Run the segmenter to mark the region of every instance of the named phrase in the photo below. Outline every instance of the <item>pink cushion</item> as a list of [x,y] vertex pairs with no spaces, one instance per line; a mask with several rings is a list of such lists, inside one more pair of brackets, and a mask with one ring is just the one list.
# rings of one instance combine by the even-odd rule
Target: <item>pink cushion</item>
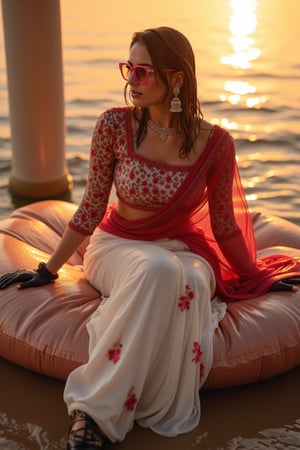
[[[64,380],[72,370],[87,360],[88,346],[88,337],[85,326],[90,316],[100,303],[101,295],[85,280],[80,266],[86,246],[87,240],[64,266],[57,281],[53,284],[42,287],[17,291],[15,285],[0,292],[1,309],[0,324],[0,356],[28,369]],[[227,312],[215,334],[213,366],[205,385],[206,388],[217,388],[248,383],[276,376],[300,364],[300,290],[296,293],[270,293],[258,298],[229,304]],[[46,260],[56,247],[68,221],[76,209],[76,205],[67,202],[51,200],[39,202],[18,209],[7,219],[0,222],[0,248],[1,254],[0,275],[20,268],[35,269],[39,261]],[[284,220],[253,213],[253,221],[260,255],[277,252],[286,252],[300,256],[300,228]]]

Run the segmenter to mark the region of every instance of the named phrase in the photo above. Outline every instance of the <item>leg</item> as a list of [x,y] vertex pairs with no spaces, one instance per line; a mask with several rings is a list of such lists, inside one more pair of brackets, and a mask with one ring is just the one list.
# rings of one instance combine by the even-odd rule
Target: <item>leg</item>
[[[215,290],[215,280],[211,267],[201,258],[188,251],[177,251],[176,255],[179,259],[184,272],[183,277],[184,281],[181,292],[176,305],[176,317],[174,321],[174,330],[170,332],[171,342],[166,342],[157,355],[157,360],[152,366],[146,381],[143,397],[139,403],[136,414],[136,419],[141,426],[150,427],[153,431],[166,436],[173,436],[183,432],[187,432],[196,427],[200,419],[200,408],[199,389],[204,383],[211,367],[213,354],[213,336],[216,325],[225,313],[225,305],[217,321],[212,319],[212,306],[211,299]],[[159,405],[157,414],[148,414],[147,405]],[[165,370],[164,383],[160,385],[156,383],[157,374]]]
[[[184,249],[183,244],[176,242],[146,243],[108,237],[92,244],[86,258],[85,269],[90,281],[109,298],[98,310],[88,325],[90,337],[90,355],[89,362],[74,371],[70,376],[66,385],[65,398],[70,412],[75,409],[81,409],[91,416],[112,441],[121,440],[132,427],[135,418],[147,427],[161,422],[156,431],[162,434],[174,434],[195,426],[199,418],[199,407],[194,408],[195,389],[198,393],[200,367],[198,363],[199,349],[191,348],[191,358],[186,351],[190,339],[192,310],[183,311],[181,305],[183,296],[189,295],[187,274],[180,258],[175,251]],[[187,390],[192,390],[193,394],[185,401],[181,394],[178,429],[173,425],[169,428],[168,412],[172,416],[179,398],[176,393],[183,379]],[[202,268],[208,278],[205,289],[197,288],[196,295],[201,291],[205,292],[203,304],[208,310],[211,296],[212,275],[205,264]],[[203,316],[208,320],[208,312],[201,312],[192,327],[198,328]],[[187,360],[189,369],[185,372],[181,367]]]

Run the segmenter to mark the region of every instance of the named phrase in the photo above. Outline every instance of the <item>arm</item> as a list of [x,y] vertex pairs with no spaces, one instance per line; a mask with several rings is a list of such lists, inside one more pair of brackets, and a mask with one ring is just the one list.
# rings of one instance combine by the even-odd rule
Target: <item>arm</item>
[[49,260],[47,264],[43,262],[39,263],[37,270],[29,270],[23,269],[5,274],[0,277],[0,289],[4,289],[13,284],[18,282],[17,286],[19,289],[42,286],[50,283],[58,278],[57,272],[61,267],[69,258],[84,240],[87,236],[68,227],[65,232],[54,254]]
[[65,231],[63,236],[55,252],[51,257],[46,264],[47,269],[53,274],[56,274],[63,265],[72,255],[81,244],[87,237],[87,236],[80,233],[68,227]]
[[111,189],[113,176],[113,171],[115,158],[112,150],[113,146],[113,116],[108,112],[101,115],[98,120],[94,129],[91,145],[88,177],[85,191],[81,202],[62,238],[60,243],[55,252],[46,264],[47,269],[52,273],[55,274],[81,244],[87,236],[92,234],[94,230],[101,220],[106,210]]
[[87,236],[91,235],[103,216],[106,209],[112,184],[114,164],[115,159],[113,149],[114,141],[113,114],[107,113],[100,116],[94,129],[91,146],[88,179],[84,195],[82,201],[70,222],[56,250],[47,263],[40,263],[36,270],[30,271],[25,269],[6,274],[0,277],[0,289],[4,289],[12,284],[17,282],[20,288],[39,286],[50,283],[58,277],[57,272],[70,257],[85,239]]
[[229,262],[234,271],[241,277],[246,276],[250,276],[257,272],[258,270],[256,266],[255,261],[249,251],[249,249],[242,234],[239,229],[233,236],[225,238],[217,238],[218,244],[222,252],[225,257]]
[[[259,283],[259,277],[263,277],[265,269],[261,264],[256,262],[256,242],[251,218],[248,211],[248,207],[241,182],[237,165],[235,159],[235,149],[233,140],[228,134],[228,138],[219,150],[216,158],[214,161],[213,169],[209,175],[207,184],[211,225],[214,236],[220,250],[225,259],[225,264],[241,279],[251,279],[256,277]],[[285,290],[290,291],[296,291],[297,287],[295,285],[300,283],[300,277],[288,278],[276,282],[271,286],[270,290],[277,291]]]
[[88,177],[85,191],[81,202],[62,238],[61,242],[55,252],[46,264],[47,269],[52,273],[55,274],[81,244],[87,236],[92,234],[94,230],[101,220],[106,210],[112,185],[114,164],[115,159],[113,151],[114,135],[114,116],[108,112],[101,115],[98,120],[94,129],[91,145]]
[[[235,146],[232,138],[229,134],[224,143],[220,148],[216,159],[214,163],[214,173],[209,177],[208,188],[210,216],[212,229],[215,238],[222,253],[235,273],[242,277],[252,275],[258,270],[256,266],[256,251],[252,223],[247,222],[248,210],[240,180],[235,159]],[[244,223],[250,225],[247,230],[247,237],[250,240],[247,242],[236,220],[237,213],[245,221]]]

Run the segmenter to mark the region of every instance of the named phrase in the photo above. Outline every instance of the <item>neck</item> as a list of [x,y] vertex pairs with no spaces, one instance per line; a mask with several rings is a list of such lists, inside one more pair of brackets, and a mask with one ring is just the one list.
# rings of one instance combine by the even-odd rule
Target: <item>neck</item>
[[165,106],[151,106],[148,110],[149,115],[149,119],[158,126],[164,128],[171,128],[177,125],[176,120],[176,115],[172,114],[169,110],[169,106]]
[[179,133],[179,129],[176,127],[162,127],[158,125],[150,119],[149,119],[147,123],[148,128],[150,128],[154,133],[158,134],[161,140],[166,140],[169,135],[171,135]]

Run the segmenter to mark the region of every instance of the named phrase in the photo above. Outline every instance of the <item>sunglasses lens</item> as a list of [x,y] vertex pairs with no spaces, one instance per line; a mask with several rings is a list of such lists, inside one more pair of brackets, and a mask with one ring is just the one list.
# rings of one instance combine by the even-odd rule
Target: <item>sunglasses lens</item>
[[127,80],[130,78],[132,71],[130,66],[126,64],[122,64],[120,67],[121,71],[121,73],[124,79]]
[[147,70],[145,68],[137,66],[135,70],[135,74],[138,81],[142,83],[146,81],[147,79]]

